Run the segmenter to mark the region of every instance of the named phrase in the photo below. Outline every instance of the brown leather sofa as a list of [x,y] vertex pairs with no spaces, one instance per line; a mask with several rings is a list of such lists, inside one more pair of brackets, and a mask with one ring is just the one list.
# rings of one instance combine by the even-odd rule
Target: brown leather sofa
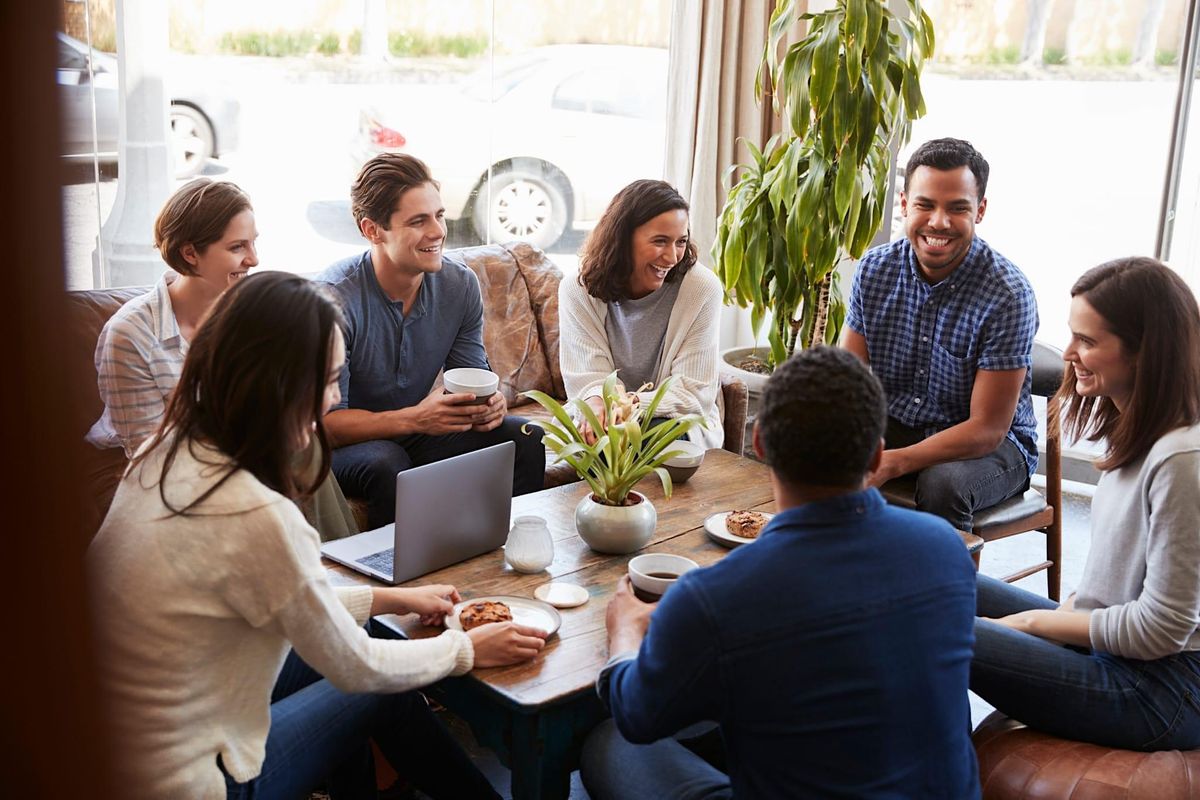
[[[501,376],[501,389],[514,413],[535,419],[545,416],[540,407],[520,395],[533,388],[563,400],[565,394],[559,364],[558,286],[563,275],[540,250],[522,242],[505,245],[487,245],[448,251],[450,256],[462,259],[478,275],[484,302],[484,340],[492,367]],[[70,425],[84,454],[91,496],[95,498],[90,533],[98,527],[109,504],[126,462],[121,449],[97,450],[82,439],[104,408],[97,389],[94,354],[98,334],[111,315],[124,303],[148,290],[148,286],[116,289],[69,292],[70,343],[64,359],[78,389]],[[747,390],[739,380],[722,383],[725,412],[725,449],[742,453],[746,416]],[[574,472],[562,465],[551,467],[548,454],[547,487],[575,480]]]

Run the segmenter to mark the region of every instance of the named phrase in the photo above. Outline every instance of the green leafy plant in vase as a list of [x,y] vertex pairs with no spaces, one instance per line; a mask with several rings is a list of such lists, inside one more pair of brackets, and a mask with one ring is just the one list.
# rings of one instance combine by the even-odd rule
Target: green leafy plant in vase
[[671,444],[704,421],[699,415],[691,414],[652,424],[654,415],[671,383],[670,377],[660,385],[648,404],[633,403],[631,394],[617,390],[617,374],[613,371],[602,384],[601,395],[607,425],[602,425],[594,410],[580,398],[569,402],[578,412],[579,417],[595,434],[595,440],[589,444],[580,427],[564,405],[539,390],[523,393],[549,411],[554,419],[540,423],[545,431],[544,442],[559,460],[570,465],[591,490],[576,507],[575,520],[580,537],[595,550],[608,553],[626,553],[639,549],[653,536],[657,519],[653,504],[633,487],[652,472],[661,480],[665,497],[670,498],[673,489],[671,477],[663,465],[670,458],[684,453],[680,449],[671,449]]

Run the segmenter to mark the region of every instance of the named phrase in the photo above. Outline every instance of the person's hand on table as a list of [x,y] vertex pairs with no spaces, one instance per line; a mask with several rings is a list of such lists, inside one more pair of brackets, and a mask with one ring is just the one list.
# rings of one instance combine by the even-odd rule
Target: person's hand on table
[[388,614],[403,614],[414,613],[418,614],[423,625],[434,626],[442,624],[446,615],[451,613],[454,605],[462,599],[454,586],[445,584],[432,584],[428,586],[375,588],[371,615]]
[[477,416],[477,420],[472,426],[471,430],[484,432],[493,430],[502,423],[507,410],[507,405],[504,396],[500,391],[496,391],[488,398],[487,402]]
[[467,631],[467,635],[472,639],[475,654],[474,667],[491,667],[515,664],[532,658],[544,648],[547,634],[544,630],[508,621],[485,624]]

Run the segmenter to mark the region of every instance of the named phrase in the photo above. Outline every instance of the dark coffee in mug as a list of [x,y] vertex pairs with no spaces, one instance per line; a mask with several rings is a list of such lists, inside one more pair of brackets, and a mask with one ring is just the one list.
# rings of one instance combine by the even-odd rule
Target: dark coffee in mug
[[[644,602],[653,603],[661,599],[662,594],[651,592],[634,585],[633,590],[636,597]],[[680,577],[679,573],[665,572],[661,572],[644,573],[649,577],[658,579],[674,581]],[[664,587],[664,590],[670,587]]]

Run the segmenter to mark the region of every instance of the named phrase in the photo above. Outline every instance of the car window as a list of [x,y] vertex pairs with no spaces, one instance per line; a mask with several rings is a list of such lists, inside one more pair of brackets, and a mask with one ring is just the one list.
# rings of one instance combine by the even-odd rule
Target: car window
[[58,62],[57,67],[60,69],[65,69],[86,70],[87,64],[84,54],[62,41],[58,41]]
[[642,119],[661,119],[666,90],[665,80],[646,81],[646,75],[627,68],[601,67],[575,73],[567,78],[556,88],[552,104],[555,109],[573,111],[589,111],[596,114],[630,117]]

